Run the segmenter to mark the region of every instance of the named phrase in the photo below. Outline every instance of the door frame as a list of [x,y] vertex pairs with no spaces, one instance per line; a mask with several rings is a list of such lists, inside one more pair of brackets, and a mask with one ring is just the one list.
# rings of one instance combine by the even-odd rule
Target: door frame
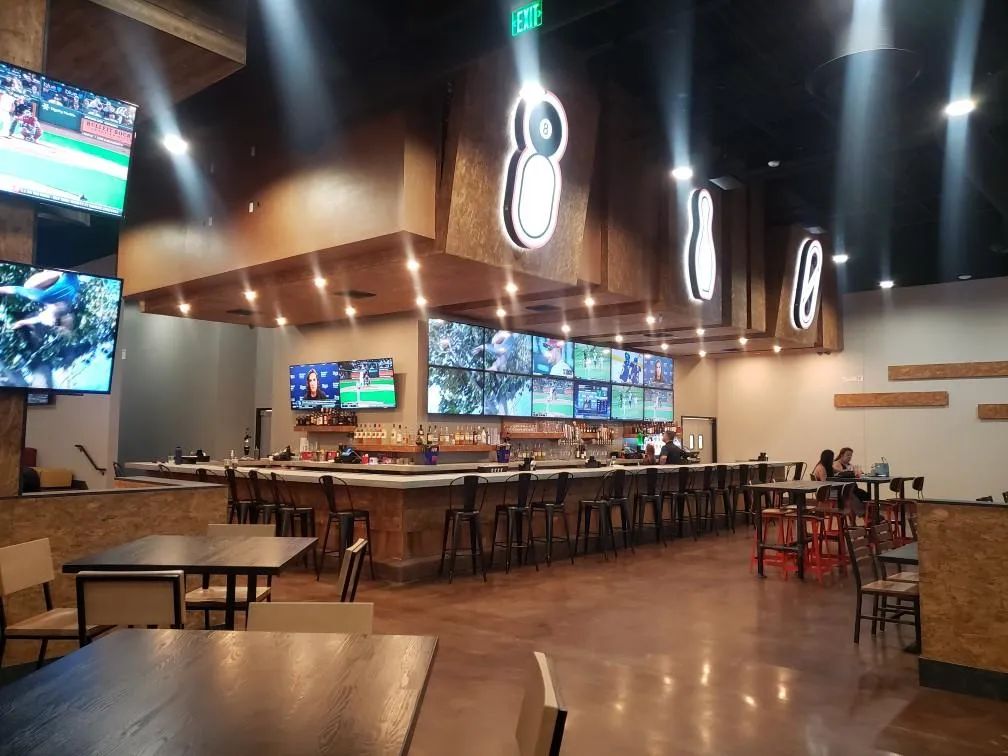
[[684,430],[685,420],[709,420],[711,423],[711,431],[712,433],[711,448],[712,463],[716,464],[718,462],[717,445],[717,418],[712,416],[704,416],[682,415],[680,418],[680,431]]
[[267,413],[272,414],[274,410],[270,407],[257,407],[255,411],[255,421],[254,444],[254,448],[259,450],[259,457],[261,460],[263,450],[261,443],[262,421],[262,416]]

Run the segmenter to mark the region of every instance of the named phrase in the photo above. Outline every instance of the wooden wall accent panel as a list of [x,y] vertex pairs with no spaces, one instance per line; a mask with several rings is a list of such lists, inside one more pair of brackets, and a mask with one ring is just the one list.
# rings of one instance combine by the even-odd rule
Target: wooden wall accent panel
[[765,268],[765,188],[763,183],[748,187],[747,231],[748,235],[747,253],[749,317],[748,327],[757,331],[764,331],[767,327],[767,311],[766,302],[767,298]]
[[840,409],[901,408],[924,407],[947,407],[949,403],[949,394],[945,391],[935,391],[931,392],[892,392],[872,393],[834,394],[834,406]]
[[931,364],[899,365],[888,365],[888,380],[893,381],[922,380],[940,380],[1008,377],[1008,361],[995,361],[991,362],[974,362]]
[[1008,404],[978,404],[978,418],[982,420],[999,420],[1008,421]]

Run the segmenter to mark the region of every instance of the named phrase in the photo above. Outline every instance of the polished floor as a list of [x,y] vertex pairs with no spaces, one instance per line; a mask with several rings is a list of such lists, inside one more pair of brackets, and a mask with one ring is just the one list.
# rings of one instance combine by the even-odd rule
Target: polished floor
[[[860,647],[852,644],[853,582],[825,586],[772,576],[762,582],[748,573],[749,540],[740,534],[671,543],[668,549],[650,545],[603,563],[600,555],[559,563],[536,574],[532,566],[491,574],[489,584],[465,574],[448,586],[446,582],[393,588],[362,581],[357,600],[375,602],[376,632],[439,635],[440,647],[410,753],[416,756],[516,754],[513,738],[527,656],[535,649],[552,654],[569,714],[563,749],[565,754],[716,754],[842,756],[861,754],[898,754],[908,756],[1008,754],[1008,705],[918,688],[915,657],[901,651],[912,638],[912,628],[892,629],[874,640],[865,628]],[[305,573],[287,573],[275,583],[275,600],[332,600],[336,567],[318,583]]]

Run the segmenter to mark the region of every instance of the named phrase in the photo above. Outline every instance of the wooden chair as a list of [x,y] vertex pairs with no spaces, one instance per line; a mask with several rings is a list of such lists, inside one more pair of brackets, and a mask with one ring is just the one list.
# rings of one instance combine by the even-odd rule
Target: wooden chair
[[900,571],[890,576],[886,574],[886,564],[877,557],[896,548],[892,526],[887,520],[870,527],[869,538],[874,548],[876,560],[877,573],[881,579],[903,582],[919,583],[919,576],[918,572]]
[[[187,610],[204,612],[204,629],[210,629],[210,611],[226,611],[226,586],[211,586],[209,582],[210,575],[206,574],[202,576],[202,587],[185,593],[185,606]],[[213,523],[207,525],[207,535],[213,537],[244,537],[248,536],[271,537],[275,535],[275,527],[270,524],[230,524]],[[248,585],[235,587],[235,599],[238,611],[248,611]],[[271,579],[267,578],[267,586],[256,586],[255,602],[270,600],[271,592]]]
[[354,602],[359,582],[365,552],[368,546],[368,540],[361,538],[345,550],[338,581],[340,589],[340,602]]
[[[859,644],[861,620],[872,619],[871,635],[875,637],[878,625],[882,623],[883,630],[887,622],[898,624],[914,624],[916,641],[920,645],[920,619],[919,588],[918,584],[880,579],[876,571],[876,564],[870,545],[866,528],[853,526],[844,532],[857,589],[856,611],[854,621],[854,642]],[[890,599],[910,602],[911,608],[905,612],[899,607],[888,605]],[[873,598],[872,612],[866,615],[863,610],[863,600],[866,595]],[[902,613],[911,613],[914,619],[910,622],[901,618]],[[865,577],[871,578],[867,583]]]
[[125,626],[168,627],[181,630],[184,626],[184,609],[185,577],[181,570],[141,571],[129,572],[91,571],[81,572],[76,575],[78,633],[80,645],[86,645],[90,640],[86,623],[111,626]]
[[[50,585],[55,578],[49,539],[45,538],[0,548],[0,665],[2,661],[7,640],[39,640],[41,644],[36,666],[40,668],[44,661],[49,640],[72,640],[80,636],[76,608],[53,608]],[[41,585],[45,608],[44,612],[8,626],[5,612],[4,599],[12,594]],[[85,634],[89,639],[107,631],[110,627],[94,624],[85,628]]]
[[559,756],[567,713],[560,696],[550,658],[540,652],[534,652],[527,679],[516,731],[516,739],[520,756]]
[[255,604],[249,608],[247,631],[299,633],[326,633],[369,634],[373,633],[373,603],[296,602],[275,602],[266,604]]

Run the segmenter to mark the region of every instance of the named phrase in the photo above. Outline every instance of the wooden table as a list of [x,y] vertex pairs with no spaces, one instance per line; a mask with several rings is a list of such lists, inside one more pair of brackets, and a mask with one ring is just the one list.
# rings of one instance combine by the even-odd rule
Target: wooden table
[[303,756],[310,754],[407,754],[437,649],[437,637],[155,630],[124,630],[115,632],[0,690],[0,752],[14,754],[157,754],[161,756],[180,754]]
[[276,576],[287,566],[300,557],[316,543],[317,538],[265,537],[226,537],[153,535],[65,563],[61,571],[71,574],[86,571],[182,570],[187,573],[207,575],[222,575],[226,576],[225,625],[226,629],[234,629],[236,580],[239,575],[246,575],[248,580],[248,597],[255,596],[257,576]]
[[902,566],[907,565],[911,566],[918,565],[918,542],[912,542],[900,547],[887,551],[877,553],[876,558],[882,562],[886,562]]

